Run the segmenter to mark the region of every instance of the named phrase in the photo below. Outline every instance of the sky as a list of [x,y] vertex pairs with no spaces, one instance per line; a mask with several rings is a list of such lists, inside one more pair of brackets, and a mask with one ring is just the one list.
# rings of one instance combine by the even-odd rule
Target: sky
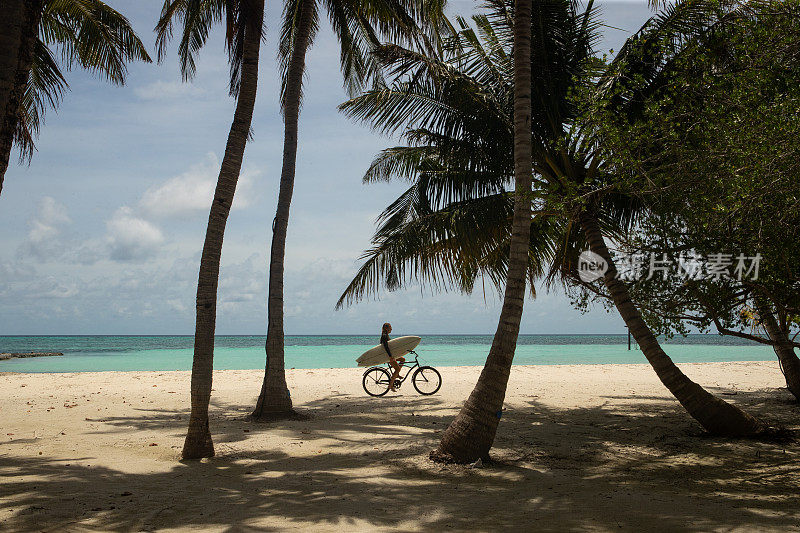
[[[114,87],[78,69],[66,74],[71,88],[58,110],[47,115],[32,163],[9,167],[0,199],[0,335],[153,334],[193,334],[197,273],[211,199],[235,103],[227,94],[228,69],[220,30],[216,30],[200,54],[195,79],[182,84],[174,46],[162,64],[131,64],[126,86]],[[396,333],[485,334],[496,330],[501,301],[491,288],[474,294],[434,293],[417,287],[381,294],[338,312],[333,305],[357,269],[361,253],[369,247],[377,215],[404,190],[401,183],[363,185],[361,178],[374,155],[394,142],[343,116],[335,107],[347,99],[339,74],[337,44],[325,24],[308,56],[304,101],[301,113],[296,182],[287,241],[285,289],[286,334],[366,334],[378,332],[383,321],[392,321]],[[281,165],[283,126],[278,104],[279,78],[275,55],[281,3],[267,2],[267,36],[263,46],[252,142],[247,145],[240,183],[225,235],[219,291],[217,334],[262,334],[266,329],[266,306],[269,247]],[[536,299],[527,299],[520,332],[530,334],[576,334],[625,333],[624,323],[615,315],[599,307],[585,314],[573,309],[564,293],[539,290]],[[651,15],[644,0],[600,2],[605,28],[601,50],[615,49]],[[106,0],[127,16],[154,57],[154,25],[160,10],[161,0]],[[468,14],[476,10],[474,1],[450,0],[450,14]]]

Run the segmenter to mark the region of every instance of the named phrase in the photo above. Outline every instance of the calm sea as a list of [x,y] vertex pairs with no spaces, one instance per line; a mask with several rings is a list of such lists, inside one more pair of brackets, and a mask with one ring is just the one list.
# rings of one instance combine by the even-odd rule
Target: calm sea
[[[64,357],[46,357],[0,361],[0,372],[70,372],[148,370],[187,370],[191,369],[193,336],[0,336],[0,352],[64,352]],[[629,352],[626,335],[520,335],[515,357],[515,364],[585,364],[644,363],[645,359],[634,343]],[[286,368],[342,368],[355,366],[355,358],[378,343],[378,336],[286,336]],[[772,348],[739,339],[714,335],[691,335],[664,341],[666,351],[677,362],[703,362],[771,360],[775,357]],[[423,363],[442,366],[483,365],[490,346],[492,335],[425,335],[417,351]],[[214,368],[219,369],[261,369],[265,365],[264,336],[218,336],[216,340]]]

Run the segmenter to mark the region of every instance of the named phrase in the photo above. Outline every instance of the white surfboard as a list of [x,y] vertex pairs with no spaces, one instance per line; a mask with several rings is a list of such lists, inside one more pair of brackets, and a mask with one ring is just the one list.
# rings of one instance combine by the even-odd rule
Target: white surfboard
[[[389,348],[393,357],[397,358],[408,353],[420,344],[421,338],[417,336],[404,336],[388,340]],[[362,367],[378,365],[389,361],[389,357],[383,345],[380,344],[363,353],[356,361]]]

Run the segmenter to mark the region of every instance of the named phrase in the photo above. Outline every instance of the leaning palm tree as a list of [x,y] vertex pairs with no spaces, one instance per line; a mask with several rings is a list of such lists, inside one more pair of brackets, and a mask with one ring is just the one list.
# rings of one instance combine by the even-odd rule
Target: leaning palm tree
[[[705,429],[714,434],[730,436],[750,436],[762,433],[767,429],[762,422],[710,393],[686,376],[665,353],[637,307],[625,282],[619,278],[616,263],[608,248],[598,218],[598,203],[608,185],[614,183],[614,165],[606,160],[601,147],[602,139],[591,139],[591,132],[586,132],[587,144],[592,146],[590,163],[575,174],[564,173],[580,201],[572,204],[572,215],[579,223],[591,251],[603,258],[608,266],[602,280],[609,297],[661,381],[686,409]],[[759,8],[759,1],[710,2],[705,0],[684,0],[668,6],[644,24],[641,30],[627,40],[618,55],[595,84],[593,95],[608,111],[636,118],[646,97],[662,90],[668,73],[677,60],[689,58],[694,50],[702,49],[712,36],[724,30],[726,24],[735,24],[740,17],[751,17]]]
[[285,377],[284,348],[284,266],[286,239],[295,177],[298,140],[298,126],[306,53],[311,46],[318,30],[320,11],[325,10],[340,44],[341,68],[346,88],[352,95],[380,77],[379,67],[370,53],[378,44],[380,39],[389,39],[402,42],[415,41],[428,45],[435,44],[436,30],[442,18],[443,0],[289,0],[285,3],[279,51],[282,78],[281,99],[285,127],[283,157],[277,209],[273,224],[273,234],[271,246],[268,293],[268,322],[266,344],[266,365],[262,388],[252,415],[259,420],[293,415],[292,403]]
[[0,11],[0,112],[2,116],[0,127],[0,193],[9,163],[11,151],[14,145],[19,149],[21,163],[31,160],[35,147],[35,140],[47,109],[57,107],[68,87],[63,71],[78,66],[98,75],[117,85],[123,85],[126,79],[128,62],[137,60],[151,62],[148,53],[124,16],[100,0],[10,0]]
[[166,46],[172,35],[174,21],[179,19],[183,26],[178,50],[182,75],[185,81],[195,73],[195,56],[203,45],[213,24],[224,21],[226,28],[226,41],[230,66],[230,94],[236,97],[237,102],[211,207],[199,270],[196,303],[196,324],[191,382],[191,411],[188,430],[182,453],[183,459],[196,459],[214,456],[214,450],[209,424],[208,414],[213,374],[213,359],[217,295],[220,261],[225,227],[233,201],[246,145],[250,134],[257,89],[259,52],[262,39],[264,0],[166,0],[156,30],[160,61],[164,57]]
[[[790,321],[787,325],[787,318],[776,315],[768,298],[757,293],[754,299],[756,306],[758,319],[768,338],[773,342],[773,349],[778,359],[780,368],[784,376],[788,390],[793,394],[796,399],[800,401],[800,360],[794,350],[794,343],[789,337]],[[778,321],[778,317],[783,318]]]
[[[474,17],[477,33],[464,24],[446,58],[433,57],[397,47],[385,47],[381,50],[388,69],[405,77],[387,89],[371,91],[342,105],[343,110],[385,132],[402,131],[409,145],[388,149],[378,156],[364,178],[369,181],[397,177],[411,181],[411,187],[382,214],[380,226],[359,270],[338,304],[350,303],[386,284],[391,291],[412,279],[443,288],[454,286],[469,293],[481,276],[499,284],[508,271],[512,219],[510,199],[503,186],[511,181],[511,80],[510,51],[512,47],[509,12],[503,0],[491,4],[489,15]],[[592,186],[592,217],[604,235],[622,236],[633,226],[642,203],[611,187],[612,179],[578,122],[578,111],[569,93],[597,89],[597,65],[591,61],[597,25],[591,4],[580,14],[568,0],[541,0],[534,2],[533,64],[539,75],[532,80],[534,206],[529,247],[528,277],[545,276],[549,283],[572,278],[578,253],[589,241],[597,250],[597,242],[586,238],[582,203],[577,210],[564,210],[564,200],[581,188]],[[727,435],[757,432],[761,425],[737,409],[706,393],[696,402],[698,386],[681,373],[657,345],[647,344],[647,356],[660,378],[698,421],[709,430]],[[485,442],[476,450],[471,441],[480,441],[480,435],[460,430],[471,427],[461,422],[447,431],[439,451],[459,461],[472,460],[489,451]],[[674,14],[652,20],[650,25],[667,33],[684,14]],[[506,375],[495,371],[484,376],[497,390],[504,390]],[[638,326],[636,315],[622,301],[625,319]],[[462,419],[476,409],[471,406],[458,416]]]
[[[395,46],[384,47],[380,53],[389,70],[402,78],[391,87],[377,89],[342,105],[342,110],[388,132],[407,126],[404,136],[413,144],[387,150],[371,165],[367,179],[401,176],[411,179],[414,185],[382,215],[383,223],[375,238],[376,247],[367,253],[367,261],[338,303],[350,301],[375,288],[384,276],[391,289],[402,284],[410,276],[443,288],[453,285],[470,292],[478,275],[487,275],[505,293],[499,323],[479,381],[459,413],[444,433],[438,449],[430,455],[434,460],[464,462],[487,456],[496,435],[520,326],[527,279],[541,275],[542,259],[555,252],[542,235],[564,229],[542,217],[532,225],[533,144],[539,124],[531,119],[549,110],[540,108],[531,74],[532,65],[542,56],[543,34],[531,28],[551,27],[568,2],[539,1],[510,3],[489,2],[490,14],[474,17],[477,33],[460,18],[461,31],[449,39],[444,58],[434,57]],[[530,249],[531,236],[545,247]],[[514,193],[507,192],[505,186],[513,183]]]

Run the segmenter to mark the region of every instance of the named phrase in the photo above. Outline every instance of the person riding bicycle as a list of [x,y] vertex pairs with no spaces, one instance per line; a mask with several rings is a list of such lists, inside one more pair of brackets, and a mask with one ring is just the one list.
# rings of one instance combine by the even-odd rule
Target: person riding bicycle
[[389,388],[393,391],[396,391],[394,384],[401,371],[401,365],[406,362],[403,356],[396,358],[392,355],[388,343],[389,339],[390,341],[389,334],[392,330],[391,324],[387,322],[383,324],[380,342],[386,351],[389,358],[389,364],[394,370],[390,380]]

